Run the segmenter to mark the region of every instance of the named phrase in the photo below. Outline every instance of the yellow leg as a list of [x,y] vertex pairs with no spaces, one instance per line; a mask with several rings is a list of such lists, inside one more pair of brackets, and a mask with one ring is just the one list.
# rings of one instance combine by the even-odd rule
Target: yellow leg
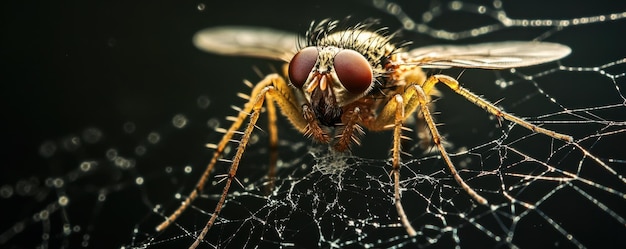
[[265,87],[255,99],[251,109],[252,109],[249,122],[243,134],[238,146],[237,151],[232,161],[233,162],[228,173],[225,186],[220,198],[210,219],[190,248],[196,248],[203,239],[210,228],[211,228],[220,212],[225,201],[229,189],[236,174],[242,156],[251,134],[259,117],[265,98],[265,92],[269,91],[270,87]]
[[275,181],[276,169],[276,165],[278,158],[278,130],[276,124],[277,121],[276,110],[274,103],[270,95],[267,95],[266,105],[268,118],[269,147],[269,157],[268,177],[269,183],[266,187],[266,193],[269,194],[273,190]]
[[493,115],[513,122],[534,132],[541,133],[560,140],[571,142],[574,140],[571,136],[555,132],[532,124],[522,119],[511,114],[507,113],[486,100],[485,100],[466,89],[460,86],[458,81],[451,77],[446,75],[433,75],[427,79],[427,80],[423,85],[424,92],[429,92],[437,83],[442,82],[452,90],[476,105],[484,109]]
[[402,124],[404,120],[404,101],[401,95],[395,95],[393,100],[395,104],[394,120],[392,156],[392,174],[394,181],[394,201],[399,217],[409,236],[416,236],[417,233],[410,223],[407,217],[402,204],[401,203],[400,180],[400,166],[401,148],[402,128]]
[[441,136],[439,133],[433,118],[427,106],[427,96],[422,88],[416,85],[406,91],[410,91],[412,90],[416,93],[414,98],[409,102],[418,102],[421,111],[431,133],[432,139],[434,143],[437,147],[441,155],[449,169],[452,176],[463,189],[473,198],[479,203],[484,205],[488,204],[487,200],[480,195],[476,192],[461,178],[453,164],[441,140]]
[[400,181],[400,165],[401,145],[403,122],[407,116],[416,111],[418,107],[427,125],[434,143],[438,148],[455,181],[475,200],[480,204],[487,205],[488,201],[475,191],[461,178],[453,164],[441,140],[441,136],[438,131],[429,109],[428,106],[429,99],[422,87],[418,85],[413,85],[406,88],[404,93],[396,95],[386,103],[378,117],[371,123],[367,124],[367,127],[374,130],[388,129],[393,128],[392,167],[392,175],[394,179],[394,197],[396,208],[404,227],[409,235],[415,236],[416,232],[410,223],[401,204]]
[[[240,162],[252,132],[258,119],[265,100],[270,99],[275,101],[282,107],[293,106],[288,97],[277,91],[275,87],[271,86],[266,86],[256,96],[250,106],[251,112],[249,119],[249,122],[244,131],[235,155],[232,160],[232,164],[228,173],[225,186],[219,200],[211,217],[193,244],[189,248],[191,249],[196,248],[203,239],[216,220],[220,212],[228,194],[229,189],[236,175],[238,168]],[[301,118],[301,115],[289,118]]]
[[[291,92],[282,90],[289,87],[282,77],[277,74],[269,74],[253,88],[249,102],[245,104],[243,109],[234,120],[230,127],[217,145],[210,146],[216,148],[212,158],[196,185],[194,189],[176,210],[160,224],[156,228],[157,231],[162,231],[175,221],[191,204],[203,190],[215,165],[235,132],[240,128],[244,121],[252,111],[255,101],[266,86],[273,86],[279,91],[273,90],[276,96],[271,99],[278,103],[282,111],[296,128],[302,132],[305,130],[306,122],[301,118],[300,111],[295,102],[295,98]],[[278,139],[274,137],[276,133],[272,131],[272,126],[275,127],[275,123],[271,122],[276,118],[271,119],[272,114],[270,114],[270,144]]]
[[407,86],[402,94],[394,96],[394,98],[387,102],[377,118],[365,126],[371,130],[384,130],[393,128],[394,135],[392,154],[392,173],[394,180],[394,198],[396,202],[396,207],[404,227],[406,228],[408,234],[412,236],[416,235],[415,231],[408,220],[400,201],[400,194],[399,177],[402,130],[402,122],[408,115],[413,113],[418,109],[427,125],[430,132],[432,140],[439,150],[441,155],[451,174],[455,180],[474,200],[483,205],[487,205],[488,201],[474,190],[461,178],[453,164],[442,142],[441,137],[428,107],[430,100],[428,93],[436,92],[434,85],[440,82],[445,84],[449,88],[478,106],[484,109],[493,115],[516,123],[532,131],[544,134],[554,138],[568,142],[573,142],[573,137],[539,127],[511,114],[505,112],[489,102],[472,93],[459,85],[458,81],[446,75],[435,75],[430,77],[421,85],[413,85]]

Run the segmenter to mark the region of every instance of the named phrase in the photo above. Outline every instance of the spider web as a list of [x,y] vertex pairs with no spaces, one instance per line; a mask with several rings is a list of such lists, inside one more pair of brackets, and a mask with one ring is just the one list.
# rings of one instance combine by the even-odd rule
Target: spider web
[[[40,69],[44,76],[50,75],[69,90],[56,91],[53,98],[41,93],[22,97],[45,96],[19,109],[17,126],[6,137],[25,152],[4,151],[8,166],[2,169],[0,200],[5,217],[0,228],[0,244],[9,248],[123,247],[128,248],[187,247],[209,219],[224,185],[219,176],[228,170],[228,162],[219,163],[203,195],[168,229],[158,234],[154,229],[190,192],[212,154],[202,144],[220,140],[219,128],[230,125],[223,117],[237,113],[227,107],[244,103],[234,95],[247,90],[240,79],[260,79],[250,68],[257,64],[262,75],[279,67],[262,60],[206,55],[192,48],[189,40],[194,32],[209,25],[260,25],[301,32],[311,20],[330,17],[377,18],[392,29],[404,27],[403,38],[413,41],[413,47],[432,44],[462,44],[504,40],[541,40],[570,45],[573,54],[557,62],[510,71],[458,70],[429,71],[457,77],[463,86],[532,123],[574,137],[574,143],[566,143],[495,118],[442,86],[442,97],[435,100],[437,123],[448,144],[453,162],[466,182],[489,201],[488,207],[477,204],[454,181],[436,151],[424,150],[408,141],[401,171],[402,204],[418,236],[408,237],[394,206],[389,156],[391,133],[367,133],[361,146],[346,154],[335,153],[323,145],[312,143],[292,129],[284,119],[279,120],[279,162],[275,182],[267,179],[268,149],[263,117],[255,131],[221,215],[201,246],[205,248],[295,248],[534,247],[625,247],[625,155],[621,146],[626,138],[626,99],[623,93],[626,52],[616,34],[623,32],[626,7],[616,1],[595,1],[591,3],[554,2],[448,1],[371,1],[322,2],[303,4],[299,8],[311,10],[311,16],[295,13],[290,1],[271,6],[257,2],[135,7],[106,5],[105,11],[93,17],[87,12],[73,17],[111,20],[102,26],[104,34],[88,32],[87,36],[100,42],[103,48],[75,49],[71,47],[90,43],[68,38],[60,48],[69,59],[60,61],[61,77]],[[97,51],[99,70],[83,66],[87,51]],[[229,18],[233,13],[216,13],[216,9],[241,9],[241,18]],[[79,84],[91,82],[113,86],[87,90]],[[98,81],[84,76],[114,74]],[[224,158],[230,158],[237,141],[233,141]],[[69,22],[59,25],[78,29],[83,26]],[[53,105],[53,112],[46,104],[67,101],[68,105]],[[15,130],[34,135],[27,137],[12,134]],[[155,23],[139,21],[145,19],[161,20]],[[405,132],[416,141],[417,134]],[[43,82],[44,78],[28,78]],[[78,73],[85,68],[89,74]]]

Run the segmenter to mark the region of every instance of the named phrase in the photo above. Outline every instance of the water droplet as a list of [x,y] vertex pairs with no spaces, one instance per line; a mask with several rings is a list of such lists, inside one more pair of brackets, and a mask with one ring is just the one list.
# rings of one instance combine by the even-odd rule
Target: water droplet
[[66,196],[63,196],[59,197],[58,201],[59,205],[63,206],[67,206],[67,205],[69,202],[69,198]]
[[403,23],[403,28],[407,30],[412,30],[414,29],[416,25],[414,21],[409,19],[410,20],[405,20]]
[[109,149],[108,151],[107,149],[106,155],[107,159],[111,160],[115,160],[117,158],[118,154],[117,150],[113,149]]
[[477,10],[479,12],[477,13],[484,14],[487,10],[487,8],[486,7],[481,5],[482,6],[479,6]]
[[17,235],[17,233],[21,233],[24,229],[25,228],[25,224],[23,222],[19,222],[17,223],[12,227],[12,231],[16,233]]
[[57,147],[55,143],[51,141],[45,141],[39,148],[39,154],[43,157],[48,158],[54,155],[57,149]]
[[208,108],[211,102],[209,98],[208,97],[203,95],[197,98],[197,104],[200,109],[204,109]]
[[148,138],[147,138],[150,143],[155,144],[159,142],[160,140],[160,135],[156,132],[151,132],[148,136]]
[[63,234],[65,235],[69,235],[71,234],[71,230],[70,225],[66,223],[66,224],[63,225]]
[[66,138],[61,141],[62,147],[67,151],[71,151],[69,152],[75,151],[79,148],[81,147],[81,141],[79,137],[77,136],[71,136]]
[[141,156],[145,154],[147,150],[148,149],[144,146],[140,145],[135,148],[135,154],[139,156]]
[[12,187],[9,185],[2,185],[4,186],[0,187],[0,197],[5,198],[9,198],[13,195],[14,191]]
[[123,124],[123,129],[126,133],[130,133],[128,134],[135,132],[136,128],[136,125],[132,122],[127,122]]
[[22,196],[26,196],[31,195],[35,193],[38,187],[39,183],[36,179],[31,179],[29,180],[22,180],[18,181],[15,187],[15,190],[18,195]]
[[101,131],[99,129],[95,128],[89,128],[85,130],[84,129],[82,136],[83,140],[87,143],[92,144],[96,143],[100,141],[103,135]]
[[449,8],[452,10],[459,10],[463,7],[463,3],[459,1],[454,1],[449,4]]
[[499,0],[495,0],[497,1],[493,1],[493,6],[498,9],[500,9],[502,6],[502,2]]
[[202,12],[203,11],[205,10],[206,6],[204,3],[200,3],[197,5],[197,9]]
[[60,188],[64,186],[64,180],[60,178],[55,178],[52,182],[53,186],[56,188]]
[[46,210],[44,210],[38,213],[38,218],[41,220],[47,220],[49,217],[49,212]]
[[252,134],[254,135],[250,136],[249,143],[251,145],[256,144],[260,139],[258,135],[256,134]]
[[188,122],[188,120],[185,116],[181,114],[176,114],[172,120],[172,124],[177,128],[182,128],[186,126]]
[[207,126],[211,129],[215,129],[219,127],[220,123],[220,121],[216,118],[212,118],[207,121]]
[[81,171],[86,172],[90,170],[95,166],[97,166],[97,163],[95,162],[82,162],[80,165],[80,167]]
[[134,167],[135,165],[135,161],[131,159],[129,159],[122,157],[117,157],[114,162],[116,166],[122,169],[129,169]]

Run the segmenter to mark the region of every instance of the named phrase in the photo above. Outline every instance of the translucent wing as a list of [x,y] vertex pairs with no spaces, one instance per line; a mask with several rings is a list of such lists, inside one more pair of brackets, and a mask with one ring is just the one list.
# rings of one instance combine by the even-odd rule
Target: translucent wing
[[297,42],[300,38],[296,34],[265,28],[261,28],[237,26],[222,26],[218,27],[204,29],[196,33],[193,38],[193,42],[195,46],[207,52],[224,55],[237,56],[245,56],[266,58],[275,60],[290,61],[293,56],[297,51]]
[[511,41],[502,42],[486,43],[462,46],[448,45],[428,46],[410,50],[408,62],[417,64],[424,68],[445,68],[456,67],[469,68],[500,69],[531,66],[549,62],[560,59],[568,55],[572,50],[568,47],[557,43],[539,42]]

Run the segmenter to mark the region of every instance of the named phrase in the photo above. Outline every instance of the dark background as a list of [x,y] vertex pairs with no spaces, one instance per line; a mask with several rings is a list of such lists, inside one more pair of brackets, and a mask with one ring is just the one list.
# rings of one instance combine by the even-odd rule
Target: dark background
[[[383,24],[395,28],[401,27],[394,18],[360,1],[324,1],[303,2],[287,1],[221,1],[217,3],[192,1],[13,1],[2,4],[0,51],[1,65],[0,77],[2,105],[4,109],[1,157],[5,160],[0,170],[0,183],[4,186],[27,182],[30,187],[11,197],[0,200],[3,218],[0,233],[7,231],[20,221],[28,221],[33,214],[43,209],[58,196],[68,194],[72,205],[54,214],[49,247],[75,247],[86,240],[77,235],[63,236],[59,226],[67,221],[82,228],[81,237],[88,229],[90,247],[109,248],[133,243],[133,229],[140,223],[142,232],[151,232],[152,221],[144,221],[156,203],[171,203],[174,191],[187,192],[210,155],[201,146],[219,137],[204,124],[209,117],[221,117],[233,113],[229,106],[237,103],[235,93],[246,90],[241,79],[259,79],[252,69],[255,65],[265,73],[280,65],[257,59],[221,57],[200,52],[191,43],[192,34],[204,27],[223,25],[255,25],[302,33],[312,20],[353,16],[356,20],[371,17],[380,18]],[[547,40],[567,44],[575,52],[562,63],[568,65],[597,66],[626,56],[623,40],[624,21],[559,31]],[[605,0],[583,5],[571,1],[504,3],[510,17],[559,19],[625,11],[625,7]],[[112,148],[131,155],[138,144],[148,146],[148,153],[137,160],[139,166],[129,171],[105,170],[83,176],[58,189],[45,185],[48,177],[66,177],[85,160],[106,161],[106,151]],[[569,98],[567,86],[560,93],[559,100],[566,104],[579,102],[603,105],[602,96],[586,96],[581,88],[594,87],[593,77],[571,76],[566,79],[574,92]],[[41,243],[45,224],[26,222],[26,230],[3,242],[7,248],[30,248]],[[462,43],[509,39],[530,40],[550,29],[516,28],[462,41]],[[452,98],[452,102],[440,104],[448,113],[446,126],[479,121],[454,118],[465,114],[454,106],[463,100]],[[474,24],[445,18],[433,24],[454,31],[492,22],[485,16]],[[72,144],[72,137],[84,137],[87,128],[95,128],[103,134],[96,143]],[[405,39],[414,41],[415,46],[437,43],[452,43],[423,35],[405,33]],[[495,100],[507,94],[492,85],[468,87]],[[189,117],[190,127],[181,130],[172,127],[171,118],[178,113]],[[381,158],[387,153],[374,146],[366,146],[356,154]],[[517,112],[533,117],[538,106],[513,106]],[[430,5],[421,3],[400,3],[411,14]],[[148,134],[155,131],[162,135],[162,140],[154,146],[146,141]],[[170,165],[183,176],[175,180],[161,171]],[[206,109],[198,108],[196,102],[199,96],[207,96],[212,104]],[[193,176],[187,177],[179,172],[183,165],[196,165]],[[41,150],[46,143],[56,145],[51,157]],[[147,184],[137,188],[133,183],[137,176],[145,177]],[[129,134],[122,126],[128,122],[135,124],[137,129]],[[466,81],[479,81],[481,76],[466,72]],[[623,158],[623,153],[606,151],[607,158]],[[107,193],[107,202],[94,201],[103,191]],[[287,136],[296,135],[281,121]],[[616,120],[624,120],[624,113],[612,113]],[[451,133],[462,141],[472,136]],[[521,87],[522,97],[533,91]],[[200,3],[206,4],[203,10],[197,9]],[[615,90],[608,88],[607,94],[615,94]],[[376,135],[364,141],[379,139]]]

